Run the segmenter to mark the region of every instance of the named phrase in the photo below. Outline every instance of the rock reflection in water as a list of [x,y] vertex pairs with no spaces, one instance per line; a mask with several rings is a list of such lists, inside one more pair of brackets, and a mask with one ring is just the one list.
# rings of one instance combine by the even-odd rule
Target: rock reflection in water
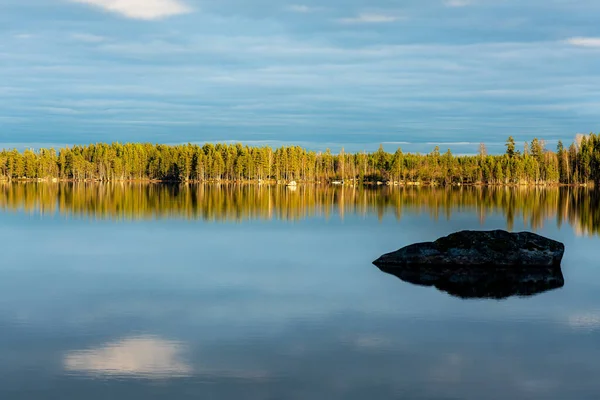
[[563,287],[564,283],[564,278],[560,267],[532,268],[508,268],[504,269],[495,267],[490,271],[489,269],[458,266],[449,267],[427,266],[413,267],[395,267],[391,268],[379,267],[382,271],[395,276],[408,283],[425,286],[433,286],[439,290],[456,297],[467,299],[487,298],[492,299],[503,299],[514,296],[531,296]]

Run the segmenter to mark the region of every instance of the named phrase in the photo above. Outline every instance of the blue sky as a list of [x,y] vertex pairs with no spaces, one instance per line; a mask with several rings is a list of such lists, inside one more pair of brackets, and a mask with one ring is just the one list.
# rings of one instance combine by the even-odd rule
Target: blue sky
[[506,137],[511,134],[521,141],[544,137],[551,148],[559,138],[570,142],[576,133],[597,131],[600,112],[600,1],[581,0],[576,3],[565,0],[371,0],[293,1],[271,0],[1,0],[0,7],[0,142],[3,147],[53,145],[110,141],[144,141],[168,143],[218,141],[237,141],[260,144],[296,143],[312,148],[375,149],[381,142],[390,150],[398,146],[409,151],[429,151],[436,144],[459,153],[475,152],[479,141],[487,142],[491,152],[501,151]]

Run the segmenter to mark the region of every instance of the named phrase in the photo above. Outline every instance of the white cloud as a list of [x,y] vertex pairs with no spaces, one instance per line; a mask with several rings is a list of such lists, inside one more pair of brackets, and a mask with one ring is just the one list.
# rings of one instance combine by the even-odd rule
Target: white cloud
[[316,11],[316,8],[311,7],[304,5],[299,4],[289,5],[288,10],[290,11],[298,13],[310,13]]
[[384,14],[374,13],[362,13],[355,17],[338,19],[340,22],[345,23],[351,24],[372,23],[388,23],[398,21],[399,17],[395,15]]
[[183,348],[179,343],[149,336],[143,336],[124,339],[116,342],[109,343],[99,348],[69,352],[64,359],[64,367],[68,371],[92,374],[111,375],[129,375],[141,378],[172,377],[189,376],[192,371],[192,367],[180,359]]
[[574,46],[583,47],[600,48],[600,37],[574,37],[566,40],[567,43]]
[[468,6],[472,4],[472,1],[470,0],[447,0],[443,3],[448,7],[464,7]]
[[129,18],[147,20],[155,20],[177,15],[189,13],[193,10],[179,0],[70,0],[73,2],[88,4],[101,8],[110,12],[117,13]]

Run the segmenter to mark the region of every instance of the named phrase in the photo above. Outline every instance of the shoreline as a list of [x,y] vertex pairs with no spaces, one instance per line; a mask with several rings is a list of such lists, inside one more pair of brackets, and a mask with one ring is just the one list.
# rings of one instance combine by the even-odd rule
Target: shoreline
[[243,185],[295,187],[302,186],[356,187],[360,186],[367,187],[441,187],[445,188],[450,187],[512,187],[516,188],[545,187],[564,187],[595,188],[594,182],[584,183],[574,183],[568,184],[551,182],[531,183],[527,182],[515,183],[452,183],[448,184],[432,182],[392,182],[372,181],[349,183],[345,183],[314,181],[296,181],[292,184],[285,182],[274,180],[184,180],[128,179],[112,179],[108,180],[86,179],[39,178],[29,178],[7,179],[0,179],[0,183],[44,183],[48,184],[63,183],[108,184],[119,183],[136,184],[154,184],[175,185],[198,184],[221,185]]

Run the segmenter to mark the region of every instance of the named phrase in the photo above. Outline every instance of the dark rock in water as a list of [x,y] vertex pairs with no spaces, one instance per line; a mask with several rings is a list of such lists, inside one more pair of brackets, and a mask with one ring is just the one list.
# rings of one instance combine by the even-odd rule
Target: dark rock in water
[[511,233],[500,230],[493,231],[461,231],[431,242],[413,244],[391,253],[385,254],[373,263],[380,267],[395,267],[421,265],[432,266],[436,265],[449,267],[454,266],[466,266],[495,267],[508,266],[537,267],[560,266],[564,251],[564,244],[530,232]]
[[458,267],[446,268],[438,266],[406,266],[399,268],[393,268],[379,267],[382,271],[396,276],[405,282],[425,286],[433,286],[439,290],[460,298],[482,298],[501,299],[513,296],[529,296],[564,287],[564,278],[560,267],[538,267],[534,268],[508,267],[495,268],[493,269],[477,267]]
[[420,285],[433,286],[452,295],[464,298],[504,298],[512,296],[527,296],[562,287],[564,280],[560,266],[564,251],[563,244],[529,232],[514,233],[499,230],[495,231],[466,231],[458,232],[432,242],[414,244],[382,256],[374,262],[382,271],[392,274],[407,282]]

